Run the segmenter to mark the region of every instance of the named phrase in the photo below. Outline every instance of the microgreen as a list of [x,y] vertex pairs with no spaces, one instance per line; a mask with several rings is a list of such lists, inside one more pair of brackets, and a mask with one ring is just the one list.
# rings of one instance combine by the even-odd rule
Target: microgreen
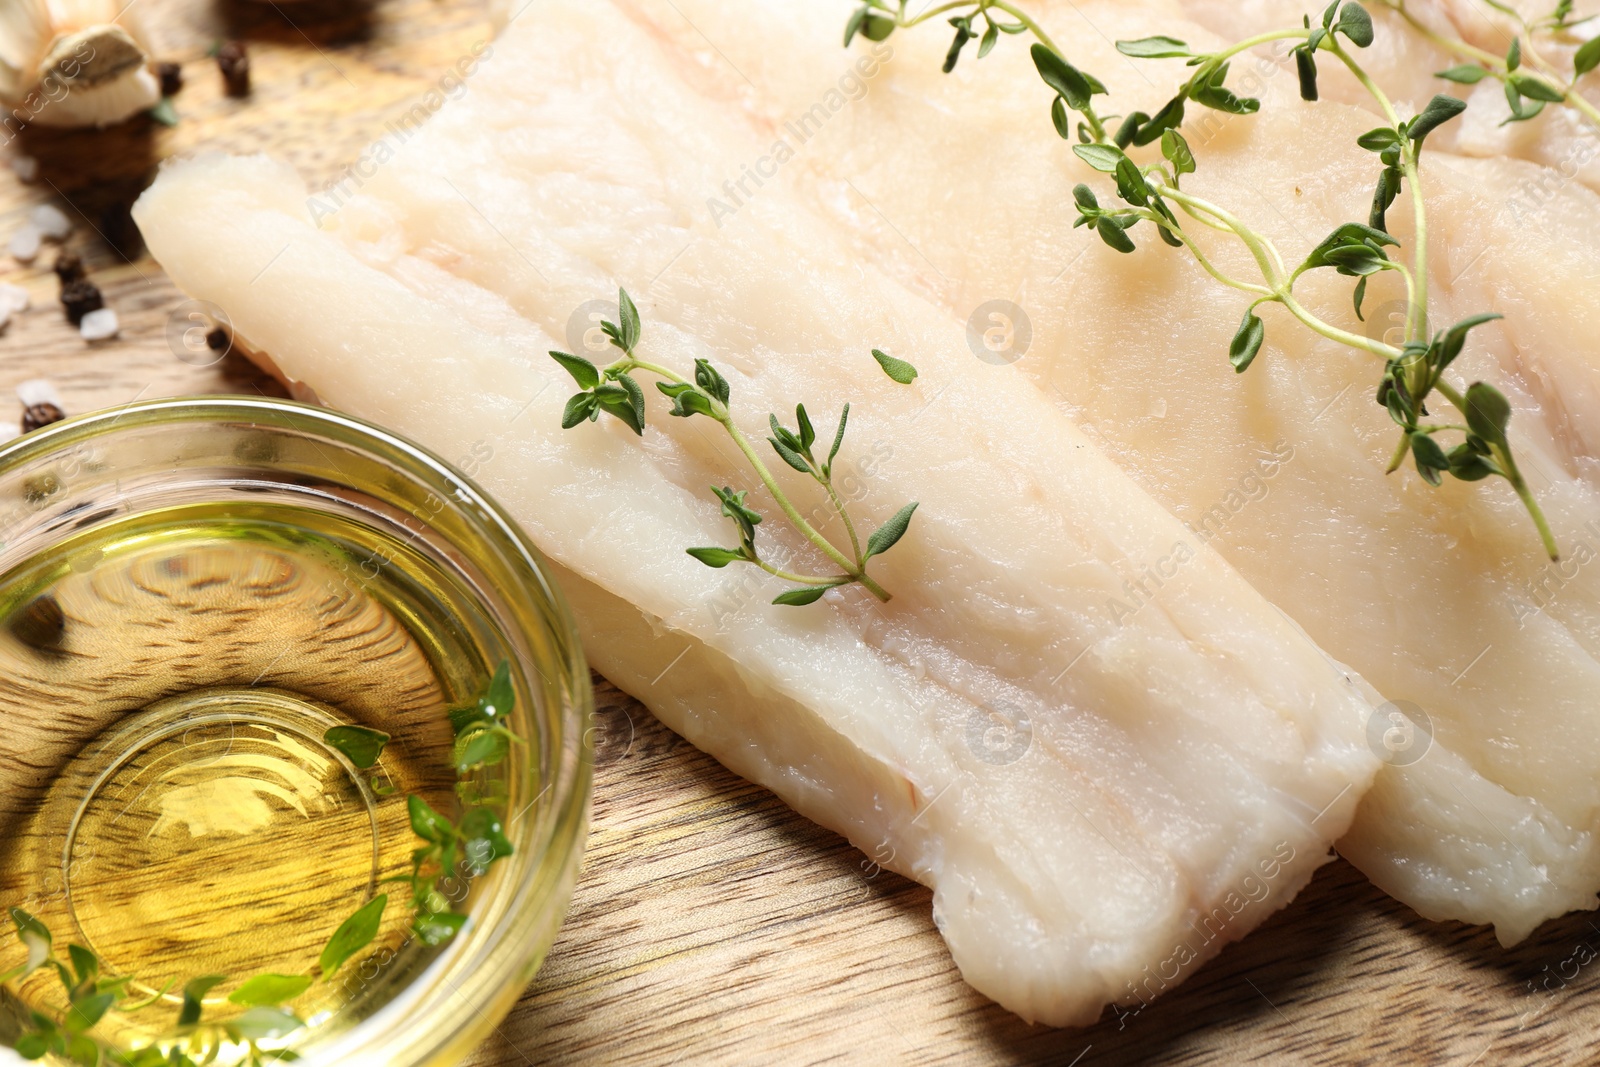
[[[609,412],[640,436],[644,432],[646,409],[642,391],[631,375],[638,370],[657,376],[656,389],[673,402],[668,415],[681,418],[706,417],[722,426],[789,524],[837,567],[841,573],[822,575],[801,574],[776,566],[760,552],[756,531],[764,516],[747,501],[750,490],[711,486],[710,491],[737,534],[737,547],[689,547],[686,553],[707,567],[722,568],[734,563],[748,563],[797,586],[777,595],[773,604],[798,607],[818,601],[828,590],[858,583],[883,602],[891,597],[867,572],[867,561],[901,539],[916,504],[908,505],[869,537],[864,551],[856,526],[834,484],[833,467],[845,435],[850,405],[844,404],[828,458],[822,462],[813,451],[816,432],[804,404],[796,405],[794,429],[784,425],[776,414],[769,414],[769,444],[785,465],[815,481],[822,488],[848,539],[848,549],[837,546],[804,517],[731,415],[732,388],[726,377],[706,359],[697,359],[692,380],[635,354],[641,334],[637,310],[625,290],[618,292],[621,324],[603,323],[601,327],[621,356],[601,369],[582,357],[552,350],[551,357],[571,375],[581,391],[568,401],[562,427],[570,428]],[[874,348],[871,355],[891,381],[907,386],[919,376],[913,364]],[[964,43],[976,35],[968,24],[959,32],[946,69],[952,67]],[[846,34],[846,43],[873,15],[859,10]],[[1081,85],[1085,94],[1104,89],[1086,81]],[[621,389],[629,398],[625,404],[607,389]],[[989,23],[996,33],[1021,31],[1005,29],[1007,24]],[[1073,75],[1055,70],[1067,85]]]
[[[1497,316],[1477,315],[1429,336],[1427,223],[1420,165],[1426,139],[1466,110],[1463,100],[1438,94],[1417,115],[1403,120],[1387,94],[1368,75],[1354,53],[1373,45],[1377,33],[1368,10],[1355,0],[1332,0],[1315,19],[1307,13],[1300,26],[1259,34],[1210,53],[1198,50],[1165,34],[1115,44],[1121,54],[1139,60],[1184,60],[1189,72],[1168,102],[1152,116],[1135,110],[1109,135],[1093,101],[1106,92],[1103,82],[1076,66],[1035,21],[1008,0],[973,0],[938,5],[933,12],[961,12],[952,21],[967,27],[999,11],[1034,38],[1029,51],[1039,77],[1051,93],[1051,125],[1086,166],[1111,180],[1115,201],[1083,183],[1073,189],[1074,226],[1092,230],[1105,245],[1124,255],[1137,251],[1136,232],[1148,221],[1165,244],[1188,251],[1215,281],[1253,297],[1229,345],[1228,359],[1238,373],[1248,370],[1263,352],[1268,332],[1259,308],[1275,303],[1303,326],[1328,339],[1383,359],[1385,368],[1376,397],[1402,432],[1388,469],[1396,470],[1409,457],[1422,480],[1437,486],[1446,473],[1468,483],[1494,476],[1507,480],[1527,510],[1551,559],[1558,558],[1557,545],[1541,510],[1519,471],[1505,430],[1512,411],[1504,396],[1490,384],[1476,381],[1463,390],[1444,376],[1472,330]],[[1377,156],[1378,172],[1367,220],[1340,224],[1291,271],[1273,241],[1224,207],[1181,188],[1180,180],[1199,165],[1180,129],[1190,104],[1234,115],[1252,115],[1262,106],[1258,99],[1238,95],[1228,84],[1231,59],[1260,45],[1291,40],[1302,99],[1318,100],[1318,60],[1323,57],[1347,69],[1375,100],[1386,121],[1356,142]],[[1572,89],[1571,81],[1600,65],[1600,44],[1592,42],[1577,50],[1573,79],[1556,80],[1543,56],[1518,40],[1501,57],[1455,41],[1457,53],[1473,61],[1440,74],[1465,85],[1493,76],[1504,83],[1513,121],[1530,118],[1548,103],[1564,103],[1584,111],[1600,127],[1600,115]],[[1332,325],[1300,302],[1294,286],[1305,273],[1325,269],[1355,280],[1351,300],[1358,319],[1371,277],[1392,271],[1404,281],[1409,298],[1405,340],[1397,347]],[[1190,239],[1184,219],[1229,234],[1244,246],[1261,273],[1259,279],[1226,274]],[[887,32],[915,27],[934,13],[910,14],[908,0],[868,0],[856,15],[893,21]],[[1387,214],[1403,191],[1409,190],[1414,242],[1408,251],[1389,233]],[[1458,411],[1465,423],[1430,423],[1427,401],[1436,392]],[[1576,24],[1565,1],[1536,28],[1561,33]],[[1161,159],[1135,159],[1129,152],[1160,141]],[[1440,434],[1463,434],[1453,449],[1439,443]],[[1410,19],[1403,0],[1380,0]],[[1514,15],[1496,0],[1485,2]]]

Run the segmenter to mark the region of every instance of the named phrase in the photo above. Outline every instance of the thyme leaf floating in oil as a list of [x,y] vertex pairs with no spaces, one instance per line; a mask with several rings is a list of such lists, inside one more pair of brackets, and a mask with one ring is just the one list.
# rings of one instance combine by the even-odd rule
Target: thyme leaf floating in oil
[[[871,28],[877,40],[955,10],[956,36],[943,69],[952,70],[981,18],[996,33],[1028,33],[1035,69],[1053,95],[1049,112],[1056,132],[1086,165],[1111,179],[1116,199],[1106,204],[1086,183],[1074,189],[1075,227],[1086,227],[1118,253],[1134,254],[1136,229],[1148,221],[1164,244],[1187,251],[1216,282],[1252,297],[1229,346],[1228,359],[1239,374],[1254,364],[1267,338],[1259,307],[1275,303],[1311,332],[1384,360],[1376,397],[1401,432],[1388,468],[1392,473],[1409,459],[1424,482],[1437,487],[1446,474],[1464,483],[1502,477],[1524,505],[1551,560],[1560,556],[1554,535],[1518,467],[1506,430],[1512,407],[1494,385],[1480,381],[1461,387],[1445,376],[1473,329],[1499,316],[1473,315],[1444,330],[1429,333],[1428,240],[1420,163],[1427,135],[1465,110],[1462,100],[1439,94],[1416,116],[1403,120],[1385,91],[1375,83],[1351,51],[1371,46],[1376,34],[1369,12],[1354,0],[1332,0],[1315,22],[1308,14],[1297,27],[1258,34],[1214,52],[1198,51],[1170,35],[1116,42],[1120,53],[1134,59],[1183,58],[1192,71],[1155,115],[1136,111],[1124,117],[1113,133],[1093,102],[1108,91],[1100,80],[1074,66],[1039,24],[1009,0],[956,0],[913,15],[906,0],[865,0],[847,26],[846,42]],[[1273,241],[1227,208],[1182,189],[1181,180],[1199,165],[1180,129],[1190,104],[1240,116],[1257,113],[1261,101],[1235,94],[1227,85],[1230,63],[1236,55],[1273,41],[1292,41],[1302,99],[1318,100],[1318,59],[1330,59],[1347,69],[1376,102],[1387,122],[1357,139],[1380,164],[1369,217],[1338,226],[1292,270]],[[1409,308],[1403,344],[1392,345],[1334,326],[1300,302],[1295,283],[1308,272],[1323,268],[1355,280],[1351,299],[1359,319],[1370,277],[1392,271],[1405,282]],[[1567,102],[1600,124],[1600,115],[1571,88],[1577,77],[1600,65],[1600,43],[1580,48],[1573,77],[1560,85],[1521,66],[1538,55],[1514,42],[1505,58],[1469,50],[1484,72],[1505,82],[1514,120],[1530,118],[1547,102]],[[1188,231],[1191,224],[1228,234],[1248,251],[1260,277],[1235,277],[1214,263]],[[1402,243],[1388,231],[1387,212],[1405,190],[1410,192],[1414,236],[1408,264],[1397,256]],[[1460,414],[1459,422],[1432,422],[1428,402],[1436,393]],[[1565,2],[1539,28],[1564,33],[1575,23]],[[1159,158],[1137,161],[1128,152],[1158,143]],[[1458,68],[1451,80],[1472,81],[1480,77]],[[1404,0],[1387,0],[1407,18]],[[1452,447],[1440,443],[1442,437],[1458,434]]]
[[[343,921],[320,951],[316,976],[263,973],[245,979],[225,998],[245,1011],[231,1018],[206,1021],[204,998],[230,979],[211,973],[185,983],[175,1023],[168,1036],[137,1050],[125,1050],[92,1033],[110,1012],[130,1013],[148,1008],[170,991],[171,986],[141,1000],[130,995],[133,976],[108,977],[93,950],[70,943],[65,961],[58,957],[50,928],[23,908],[13,907],[9,912],[17,938],[26,951],[26,961],[0,975],[0,983],[27,977],[43,969],[54,969],[66,994],[67,1008],[56,1014],[29,1010],[14,1048],[24,1059],[37,1060],[53,1054],[86,1067],[202,1067],[217,1060],[226,1042],[243,1046],[250,1067],[300,1059],[291,1048],[262,1049],[259,1043],[281,1040],[306,1026],[289,1005],[319,981],[330,983],[343,966],[376,941],[387,909],[389,895],[380,893]],[[440,881],[462,874],[476,878],[514,851],[500,816],[489,804],[503,798],[486,787],[479,772],[506,760],[512,744],[525,744],[507,725],[516,700],[508,661],[500,663],[481,697],[471,706],[450,711],[459,793],[468,809],[456,824],[415,795],[406,798],[412,831],[425,844],[413,852],[412,872],[386,880],[410,884],[414,911],[412,935],[427,946],[440,946],[464,928],[468,919],[439,888]],[[381,731],[349,725],[329,728],[323,739],[362,771],[374,768],[391,738]]]
[[[760,552],[756,529],[765,517],[748,503],[748,490],[711,486],[711,490],[739,538],[736,547],[690,547],[685,552],[710,568],[722,568],[734,563],[749,563],[782,580],[797,584],[771,601],[776,605],[801,606],[817,602],[828,590],[858,583],[881,601],[888,601],[892,595],[867,573],[868,559],[891,548],[905,533],[918,504],[911,502],[868,538],[865,550],[851,515],[833,483],[833,465],[843,442],[850,408],[844,404],[827,460],[819,460],[812,448],[818,438],[805,405],[796,405],[794,429],[783,425],[776,414],[769,414],[770,446],[784,463],[821,486],[849,541],[848,549],[834,544],[803,516],[731,416],[731,388],[725,377],[706,359],[697,359],[692,381],[668,368],[642,360],[635,353],[642,332],[637,308],[625,290],[619,290],[619,323],[602,322],[602,330],[622,356],[602,369],[581,356],[553,350],[548,354],[571,375],[581,391],[568,400],[561,425],[566,430],[609,413],[642,437],[647,415],[644,393],[632,374],[640,370],[660,377],[655,387],[674,403],[668,414],[682,419],[699,415],[721,424],[791,526],[840,570],[835,574],[801,574],[776,566]],[[872,356],[892,381],[909,385],[918,375],[913,365],[874,348]],[[846,43],[859,31],[880,40],[894,25],[863,8],[847,30]]]

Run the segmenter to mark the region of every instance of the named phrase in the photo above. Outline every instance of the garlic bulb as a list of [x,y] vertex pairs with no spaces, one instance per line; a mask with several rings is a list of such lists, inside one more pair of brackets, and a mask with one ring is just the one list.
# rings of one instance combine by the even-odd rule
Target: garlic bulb
[[120,0],[0,0],[0,100],[7,108],[0,121],[9,133],[31,124],[60,127],[103,126],[119,122],[159,102],[159,84],[148,68],[148,56],[129,13],[123,14]]

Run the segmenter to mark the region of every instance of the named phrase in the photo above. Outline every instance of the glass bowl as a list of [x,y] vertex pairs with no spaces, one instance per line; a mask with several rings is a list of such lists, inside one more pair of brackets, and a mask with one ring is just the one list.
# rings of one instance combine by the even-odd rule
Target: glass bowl
[[332,411],[271,399],[204,397],[144,402],[48,426],[0,449],[0,788],[0,1042],[47,1062],[301,1062],[382,1067],[458,1063],[505,1017],[540,964],[565,914],[585,841],[591,785],[590,679],[568,611],[519,527],[467,478],[427,451],[382,429]]

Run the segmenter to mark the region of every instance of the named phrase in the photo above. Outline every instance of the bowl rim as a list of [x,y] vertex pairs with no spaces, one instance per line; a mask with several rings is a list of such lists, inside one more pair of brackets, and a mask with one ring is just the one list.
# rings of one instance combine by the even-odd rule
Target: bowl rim
[[[543,622],[560,661],[565,701],[550,716],[577,740],[557,739],[550,763],[552,803],[543,820],[548,832],[540,835],[541,853],[523,860],[533,866],[516,869],[503,912],[469,962],[472,990],[481,994],[470,1010],[439,1014],[445,1023],[416,1028],[417,1001],[438,982],[438,975],[460,952],[442,955],[416,976],[391,1000],[317,1049],[308,1050],[301,1062],[392,1066],[455,1063],[497,1028],[531,980],[548,948],[529,935],[553,898],[559,902],[556,929],[563,923],[586,842],[593,787],[592,689],[574,618],[540,551],[503,507],[468,475],[425,446],[380,425],[337,410],[286,399],[228,394],[210,394],[148,399],[77,415],[48,425],[0,445],[0,473],[51,457],[87,440],[103,440],[126,419],[128,430],[156,423],[259,423],[285,430],[333,438],[343,447],[361,449],[445,500],[485,534],[485,543],[511,571],[530,584],[536,610],[511,613],[521,629],[534,616]],[[540,856],[557,848],[566,856],[548,877],[542,873]],[[532,663],[517,649],[525,684]],[[505,944],[517,944],[517,952],[494,951]],[[516,593],[505,589],[501,598],[510,603]],[[570,744],[577,758],[562,755]]]

